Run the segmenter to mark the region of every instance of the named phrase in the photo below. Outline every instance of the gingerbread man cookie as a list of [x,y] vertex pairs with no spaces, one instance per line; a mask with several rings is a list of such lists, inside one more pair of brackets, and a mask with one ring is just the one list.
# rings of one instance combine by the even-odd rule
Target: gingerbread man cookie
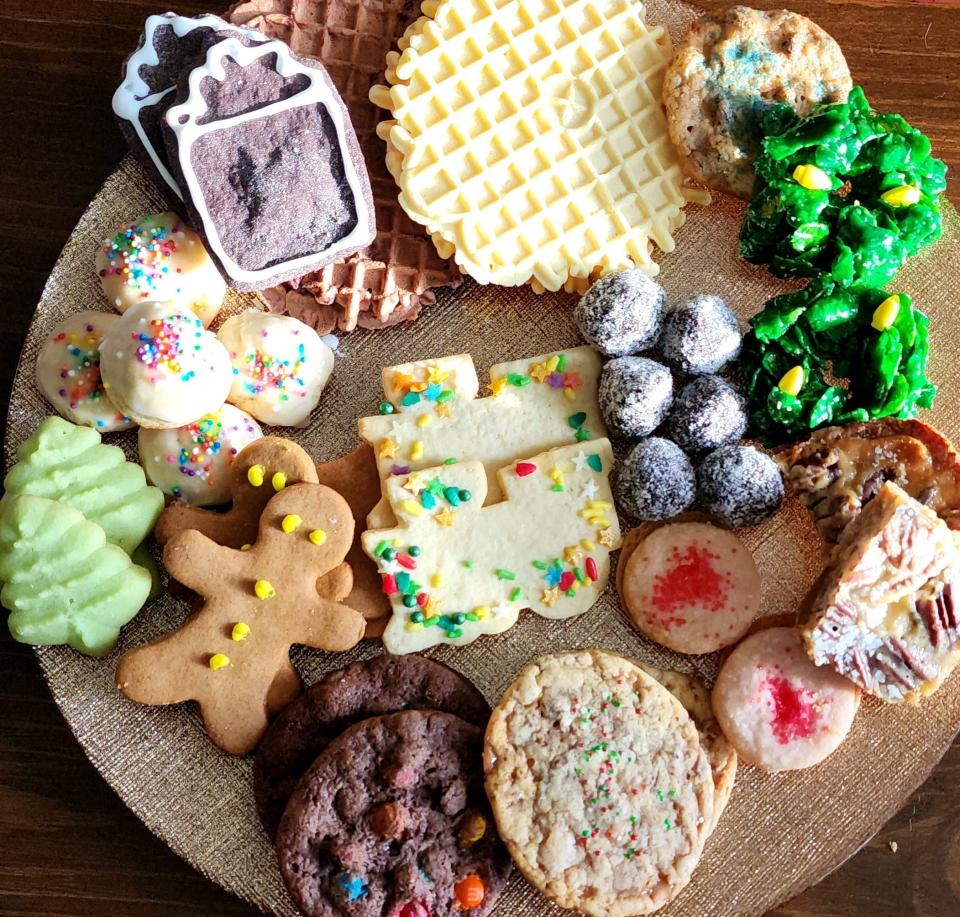
[[354,541],[346,557],[354,576],[353,589],[346,600],[347,604],[361,613],[368,621],[365,638],[381,637],[390,608],[389,603],[383,592],[377,566],[366,556],[361,543],[361,536],[366,518],[381,497],[380,480],[372,448],[364,443],[351,453],[338,459],[316,465],[319,483],[331,488],[344,497],[351,509],[356,525]]
[[232,507],[225,513],[178,503],[167,507],[161,515],[154,530],[154,536],[159,544],[164,545],[182,532],[193,530],[200,532],[219,545],[232,548],[242,548],[255,542],[262,514],[269,500],[287,486],[300,483],[318,484],[316,468],[310,456],[296,443],[279,437],[264,437],[253,442],[238,454],[232,469]]
[[281,490],[268,502],[260,521],[258,538],[247,551],[220,546],[196,530],[183,532],[167,543],[163,559],[170,574],[203,597],[203,606],[179,629],[150,644],[128,652],[117,667],[117,686],[128,698],[144,704],[161,705],[197,700],[210,739],[227,753],[244,754],[255,748],[267,726],[269,712],[278,708],[277,683],[289,684],[289,647],[295,643],[329,651],[347,651],[363,637],[364,616],[339,602],[353,586],[350,568],[343,561],[353,539],[354,521],[347,502],[329,487],[299,483]]

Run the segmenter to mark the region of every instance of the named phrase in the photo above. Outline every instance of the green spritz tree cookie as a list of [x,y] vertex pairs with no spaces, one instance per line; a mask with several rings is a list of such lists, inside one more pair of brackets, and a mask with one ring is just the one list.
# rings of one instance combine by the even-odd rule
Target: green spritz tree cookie
[[132,563],[125,551],[107,541],[103,529],[85,519],[81,513],[67,504],[31,495],[7,495],[0,504],[0,579],[4,583],[0,599],[11,612],[8,623],[11,634],[18,641],[31,644],[65,644],[92,656],[108,652],[115,644],[121,627],[134,617],[145,602],[152,586],[150,573]]
[[34,434],[17,449],[17,461],[3,481],[7,494],[28,494],[67,503],[103,529],[107,540],[130,554],[151,531],[164,505],[164,496],[158,488],[148,485],[141,467],[126,460],[121,448],[101,443],[101,435],[91,428],[75,425],[57,416],[45,418]]

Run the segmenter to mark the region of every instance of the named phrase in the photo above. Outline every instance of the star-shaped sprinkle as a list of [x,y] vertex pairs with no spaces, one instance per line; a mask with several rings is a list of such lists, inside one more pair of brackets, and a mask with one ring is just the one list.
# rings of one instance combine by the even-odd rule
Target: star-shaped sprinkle
[[419,495],[427,486],[426,482],[422,474],[416,473],[410,475],[403,487],[414,495]]
[[438,512],[433,517],[438,524],[445,527],[451,527],[455,521],[456,515],[447,507],[445,507]]
[[614,545],[615,541],[614,535],[612,529],[608,527],[601,530],[598,535],[598,539],[599,543],[607,547],[611,547]]
[[491,606],[490,607],[490,613],[491,617],[496,617],[509,611],[509,607],[506,603],[499,601]]
[[583,485],[582,494],[583,499],[587,500],[591,500],[596,497],[598,490],[598,486],[595,481],[591,480]]
[[545,573],[545,577],[549,586],[553,587],[558,585],[561,579],[562,571],[557,565],[551,565]]
[[588,467],[588,459],[584,452],[581,449],[576,456],[572,460],[575,467],[578,472],[586,471]]
[[442,603],[443,602],[430,596],[423,610],[426,617],[431,617],[441,614]]
[[508,382],[505,376],[491,381],[490,388],[491,392],[494,397],[501,395],[504,390],[507,386]]
[[379,457],[382,459],[392,459],[396,457],[397,444],[393,439],[387,438],[380,443],[378,451]]
[[552,607],[560,597],[559,587],[554,587],[541,592],[541,602],[548,607]]
[[576,544],[571,546],[567,546],[564,550],[564,561],[571,566],[576,566],[583,555],[582,551]]
[[435,413],[437,417],[444,418],[448,418],[452,416],[452,409],[448,401],[443,403],[438,403],[435,408]]
[[447,379],[448,373],[438,365],[435,365],[428,368],[427,375],[427,379],[429,383],[439,383]]
[[401,392],[406,391],[414,381],[412,376],[408,374],[398,372],[394,374],[393,381],[394,387]]
[[441,392],[441,388],[437,383],[429,382],[423,394],[425,399],[429,401],[436,401]]
[[551,375],[551,371],[548,367],[548,363],[538,363],[532,365],[530,369],[530,376],[538,383],[542,383]]

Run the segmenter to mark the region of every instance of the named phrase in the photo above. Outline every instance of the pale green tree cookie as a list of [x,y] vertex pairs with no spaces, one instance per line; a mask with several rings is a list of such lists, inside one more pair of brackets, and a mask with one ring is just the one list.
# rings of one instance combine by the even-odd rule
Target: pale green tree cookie
[[151,531],[164,505],[164,496],[158,488],[147,485],[141,466],[127,461],[121,449],[101,443],[101,435],[91,428],[77,426],[57,416],[45,418],[34,434],[19,447],[16,462],[4,479],[6,494],[27,494],[65,503],[102,528],[108,541],[130,554]]
[[107,541],[103,528],[88,521],[79,511],[65,504],[31,495],[7,495],[0,505],[0,580],[4,582],[0,600],[11,612],[7,625],[17,641],[33,644],[66,644],[88,655],[103,655],[115,645],[121,627],[134,617],[145,602],[152,586],[150,572],[132,563],[125,551]]

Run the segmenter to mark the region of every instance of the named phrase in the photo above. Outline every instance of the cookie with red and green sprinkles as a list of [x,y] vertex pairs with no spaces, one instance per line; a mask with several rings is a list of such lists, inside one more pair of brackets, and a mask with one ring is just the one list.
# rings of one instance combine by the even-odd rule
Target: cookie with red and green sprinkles
[[680,702],[665,688],[630,661],[597,649],[544,656],[522,671],[492,714],[486,733],[484,755],[485,784],[501,836],[525,877],[558,905],[590,915],[617,917],[650,913],[670,902],[690,879],[713,821],[714,785],[709,760],[700,743],[696,726]]

